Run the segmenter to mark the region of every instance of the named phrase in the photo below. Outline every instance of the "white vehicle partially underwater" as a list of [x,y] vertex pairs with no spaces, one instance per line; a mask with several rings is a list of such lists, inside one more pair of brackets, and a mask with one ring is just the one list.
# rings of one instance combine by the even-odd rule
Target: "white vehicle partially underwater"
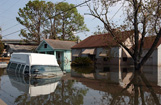
[[58,64],[56,59],[54,55],[43,54],[33,53],[13,53],[11,57],[10,61],[7,67],[7,72],[14,73],[22,74],[36,77],[37,78],[48,77],[52,77],[56,76],[63,75],[63,73]]

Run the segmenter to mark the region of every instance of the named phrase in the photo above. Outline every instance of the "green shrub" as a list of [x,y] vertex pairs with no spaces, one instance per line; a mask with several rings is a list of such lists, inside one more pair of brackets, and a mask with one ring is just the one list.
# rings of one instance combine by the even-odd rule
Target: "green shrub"
[[88,66],[93,64],[93,62],[90,58],[86,57],[79,57],[77,58],[73,61],[71,65],[74,66]]

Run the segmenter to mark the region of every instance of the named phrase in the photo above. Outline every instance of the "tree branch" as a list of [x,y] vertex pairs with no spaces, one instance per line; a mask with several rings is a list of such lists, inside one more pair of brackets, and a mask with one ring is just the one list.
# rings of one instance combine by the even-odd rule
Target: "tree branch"
[[160,105],[160,103],[157,96],[154,92],[154,90],[149,82],[146,78],[143,73],[140,73],[140,76],[142,80],[145,84],[147,88],[148,88],[152,95],[156,104],[156,105]]
[[139,67],[143,66],[144,64],[153,52],[155,50],[158,43],[161,37],[161,27],[159,33],[157,33],[157,35],[151,47],[147,53],[143,58],[141,61],[141,64],[140,62]]

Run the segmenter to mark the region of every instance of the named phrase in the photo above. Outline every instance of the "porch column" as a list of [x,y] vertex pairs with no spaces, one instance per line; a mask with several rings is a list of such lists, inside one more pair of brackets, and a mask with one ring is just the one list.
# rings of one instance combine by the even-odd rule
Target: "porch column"
[[55,59],[56,57],[56,51],[54,51]]

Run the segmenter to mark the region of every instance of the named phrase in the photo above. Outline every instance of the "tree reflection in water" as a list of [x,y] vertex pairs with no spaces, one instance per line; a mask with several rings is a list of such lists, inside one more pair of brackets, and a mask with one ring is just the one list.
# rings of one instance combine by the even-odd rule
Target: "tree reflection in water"
[[[159,105],[160,105],[159,99],[158,98],[154,90],[152,85],[149,82],[142,72],[137,71],[132,74],[134,74],[132,79],[129,84],[117,94],[115,95],[114,96],[111,102],[111,105],[119,104],[120,102],[123,103],[123,100],[121,100],[123,96],[123,92],[124,92],[131,86],[133,86],[133,91],[134,91],[133,95],[129,97],[130,99],[129,103],[127,104],[132,104],[136,105],[140,104],[145,105],[149,104],[148,105],[156,103],[154,104]],[[145,92],[148,92],[146,91],[150,92],[149,97],[148,94]],[[155,87],[158,88],[159,90],[159,87]]]
[[[97,72],[97,69],[95,73],[88,74],[76,74],[77,70],[72,71],[73,77],[76,77],[77,80],[78,78],[80,82],[88,87],[92,88],[99,91],[99,96],[100,94],[102,98],[101,98],[98,100],[96,100],[97,96],[93,98],[93,104],[98,104],[98,105],[102,104],[113,105],[121,105],[119,104],[128,105],[126,104],[135,105],[156,105],[160,105],[161,95],[161,87],[159,86],[157,86],[157,84],[148,80],[143,72],[136,71],[134,72],[128,72],[124,73],[120,70],[116,69],[118,70],[111,69],[113,70],[106,72]],[[118,79],[118,81],[112,82],[112,78]],[[158,78],[159,73],[154,75]],[[92,82],[93,85],[89,84]],[[158,71],[156,70],[157,72],[155,73],[158,73]],[[155,76],[153,75],[151,74],[151,76]],[[115,73],[113,72],[114,70],[115,72]],[[93,78],[93,82],[92,80]]]

